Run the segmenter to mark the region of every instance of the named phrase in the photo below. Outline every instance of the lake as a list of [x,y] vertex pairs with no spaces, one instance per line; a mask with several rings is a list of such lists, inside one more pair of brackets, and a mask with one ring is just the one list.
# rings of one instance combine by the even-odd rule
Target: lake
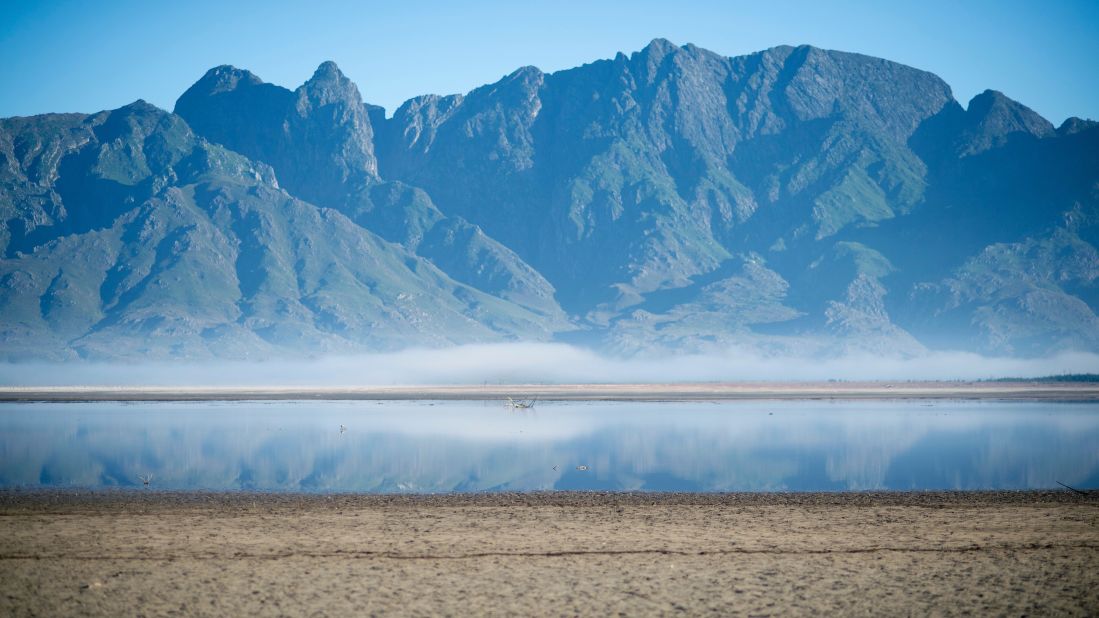
[[807,491],[1060,488],[1058,481],[1082,489],[1099,489],[1099,404],[935,401],[778,401],[662,403],[610,402],[542,402],[531,410],[512,410],[497,402],[305,402],[95,403],[0,403],[0,488],[145,488],[164,490],[232,490],[397,493],[558,490],[715,491]]

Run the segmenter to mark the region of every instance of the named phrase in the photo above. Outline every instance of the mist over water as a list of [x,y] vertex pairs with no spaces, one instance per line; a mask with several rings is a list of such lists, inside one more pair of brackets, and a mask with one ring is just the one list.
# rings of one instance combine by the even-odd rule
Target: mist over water
[[[1048,489],[1063,481],[1084,488],[1099,487],[1099,417],[1094,403],[908,402],[571,403],[543,402],[533,410],[511,411],[498,402],[289,402],[0,404],[0,487],[141,487],[141,478],[152,475],[160,489],[391,492],[575,490],[722,491],[912,489]],[[994,358],[965,353],[934,353],[912,358],[763,356],[734,349],[722,354],[618,358],[563,344],[505,344],[288,361],[22,364],[0,365],[0,383],[10,386],[204,386],[301,387],[441,384],[658,383],[702,381],[957,380],[1099,372],[1099,355],[1065,354],[1043,359]]]
[[755,351],[731,349],[723,353],[616,357],[565,344],[512,343],[461,346],[443,349],[414,349],[400,352],[256,362],[234,361],[201,361],[148,362],[137,364],[88,362],[48,363],[36,362],[0,364],[0,386],[346,386],[509,383],[637,383],[732,381],[918,380],[970,380],[1019,377],[1037,377],[1068,373],[1099,373],[1099,354],[1068,352],[1044,358],[989,357],[966,352],[934,352],[909,358],[856,355],[826,357],[764,356]]

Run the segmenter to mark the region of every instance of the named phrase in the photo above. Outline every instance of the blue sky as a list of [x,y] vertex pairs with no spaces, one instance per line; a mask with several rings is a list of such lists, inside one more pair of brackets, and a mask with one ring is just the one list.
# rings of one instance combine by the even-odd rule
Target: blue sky
[[265,80],[293,88],[309,77],[320,62],[331,58],[358,84],[366,100],[392,109],[417,94],[465,92],[528,64],[551,72],[638,49],[660,36],[679,44],[692,43],[725,55],[739,55],[782,44],[808,44],[884,57],[936,73],[945,79],[963,104],[985,88],[997,89],[1033,108],[1057,124],[1072,115],[1099,119],[1099,0],[850,1],[825,2],[589,1],[360,2],[192,1],[0,1],[0,117],[56,111],[88,112],[117,107],[140,98],[170,110],[176,98],[211,66],[231,64],[252,70]]

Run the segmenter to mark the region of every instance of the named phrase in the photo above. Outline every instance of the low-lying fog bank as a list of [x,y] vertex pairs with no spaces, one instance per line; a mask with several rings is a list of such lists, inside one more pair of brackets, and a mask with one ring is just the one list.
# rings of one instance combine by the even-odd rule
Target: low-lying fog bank
[[212,386],[363,386],[447,384],[648,383],[738,381],[914,380],[966,380],[1045,376],[1070,373],[1099,373],[1099,354],[1068,352],[1045,358],[987,357],[965,352],[935,352],[908,358],[855,355],[826,358],[770,356],[735,349],[719,354],[618,358],[563,344],[514,343],[510,344],[474,345],[432,350],[417,349],[399,352],[312,359],[252,362],[46,363],[34,362],[0,364],[0,386],[138,386],[147,385],[170,386],[207,385]]

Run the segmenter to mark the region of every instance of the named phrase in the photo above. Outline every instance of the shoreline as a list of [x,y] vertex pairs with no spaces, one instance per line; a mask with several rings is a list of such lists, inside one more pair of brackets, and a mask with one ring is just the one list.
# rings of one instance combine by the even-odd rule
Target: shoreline
[[1095,615],[1099,607],[1099,490],[1077,495],[1067,491],[1005,492],[899,492],[764,494],[653,494],[582,492],[517,494],[395,495],[35,491],[0,491],[0,615],[471,615],[648,615],[669,613],[747,615]]
[[295,387],[202,386],[184,387],[147,386],[12,386],[0,387],[0,402],[58,402],[137,401],[158,402],[183,401],[291,401],[316,400],[411,401],[415,400],[462,401],[503,400],[508,397],[546,401],[643,401],[654,402],[788,400],[890,400],[925,399],[1044,401],[1081,402],[1099,401],[1099,383],[1029,382],[964,382],[918,381],[914,382],[764,382],[641,384],[538,384],[331,387]]
[[999,490],[913,490],[689,492],[601,491],[561,490],[414,494],[410,493],[292,492],[240,490],[162,490],[143,488],[67,488],[0,488],[0,515],[13,510],[62,509],[89,507],[105,509],[142,507],[155,509],[264,507],[272,509],[329,508],[466,508],[558,507],[562,508],[624,506],[653,507],[685,506],[792,507],[832,506],[837,507],[927,507],[932,508],[1005,505],[1068,504],[1096,508],[1099,515],[1099,490],[1045,489]]

